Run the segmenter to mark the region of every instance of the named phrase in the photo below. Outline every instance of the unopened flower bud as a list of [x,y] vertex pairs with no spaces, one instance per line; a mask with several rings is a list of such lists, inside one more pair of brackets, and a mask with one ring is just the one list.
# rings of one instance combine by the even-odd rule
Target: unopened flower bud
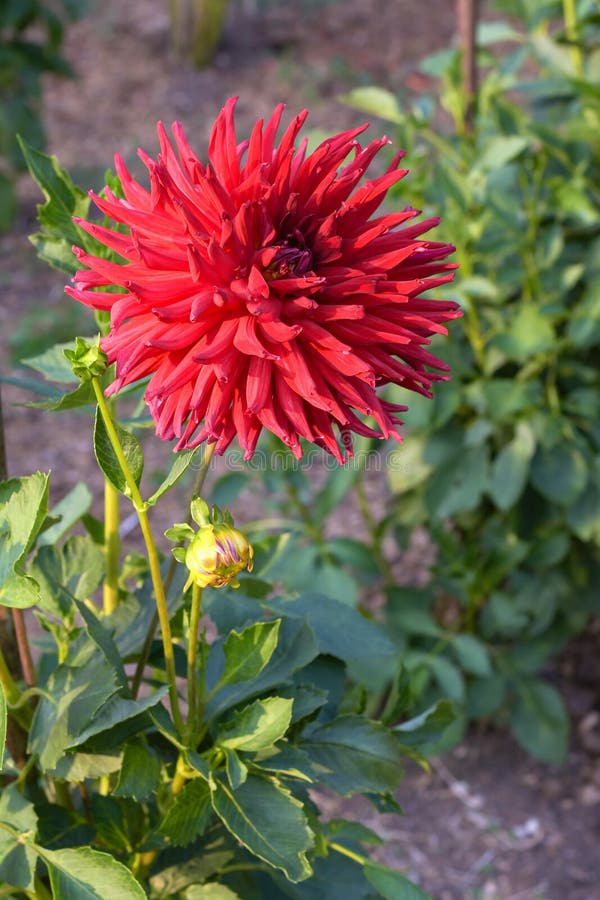
[[185,563],[190,573],[188,583],[193,582],[201,588],[210,587],[221,587],[227,585],[238,587],[236,576],[243,570],[251,571],[253,564],[253,549],[245,536],[233,526],[225,522],[215,524],[211,523],[202,526],[191,541],[185,553]]
[[71,364],[74,375],[82,382],[90,382],[92,378],[101,376],[106,370],[108,363],[107,356],[97,343],[91,344],[81,337],[77,337],[75,341],[75,346],[74,350],[64,350],[64,354]]

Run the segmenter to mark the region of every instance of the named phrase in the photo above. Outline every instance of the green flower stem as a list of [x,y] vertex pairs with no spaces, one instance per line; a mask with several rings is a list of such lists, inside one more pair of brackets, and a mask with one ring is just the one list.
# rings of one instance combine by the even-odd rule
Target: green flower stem
[[196,727],[197,707],[196,672],[198,642],[204,639],[198,635],[201,612],[202,596],[202,589],[195,582],[192,587],[191,610],[190,615],[188,639],[187,666],[188,710],[187,734],[192,735]]
[[363,866],[369,862],[367,858],[352,851],[348,848],[336,842],[328,842],[328,847],[358,863]]
[[177,691],[174,653],[166,597],[160,571],[160,566],[157,549],[150,526],[146,507],[122,449],[115,426],[98,378],[93,378],[92,382],[99,409],[111,444],[124,476],[140,525],[146,548],[155,597],[157,610],[161,631],[172,715],[177,728],[182,734],[184,727]]
[[[140,655],[134,675],[131,688],[133,697],[136,698],[140,687],[143,674],[158,622],[158,617],[155,613],[150,624]],[[200,495],[208,472],[209,466],[214,450],[215,443],[205,445],[203,456],[193,489],[192,498]],[[177,566],[176,558],[172,557],[165,578],[164,587],[165,595],[169,591]],[[192,519],[191,514],[188,512],[186,522],[191,525]]]
[[[105,478],[104,489],[104,539],[107,569],[103,587],[103,611],[107,616],[116,609],[118,602],[118,583],[120,564],[120,550],[119,527],[120,523],[119,500],[119,493],[109,480]],[[112,419],[116,419],[116,404],[113,397],[107,403]]]
[[103,611],[107,616],[116,609],[118,601],[118,586],[120,547],[119,530],[119,493],[109,480],[105,478],[104,489],[104,536],[106,560],[106,575],[103,587]]
[[[574,42],[578,39],[578,28],[576,6],[575,0],[563,0],[562,4],[566,35],[569,41]],[[573,65],[577,78],[582,78],[584,74],[583,54],[580,47],[572,43],[570,48],[570,52]]]

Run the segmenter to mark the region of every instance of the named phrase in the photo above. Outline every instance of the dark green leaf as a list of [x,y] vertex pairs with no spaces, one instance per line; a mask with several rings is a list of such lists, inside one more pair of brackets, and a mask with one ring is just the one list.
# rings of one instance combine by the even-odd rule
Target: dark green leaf
[[48,696],[41,697],[35,711],[29,738],[29,752],[38,754],[42,770],[52,770],[69,747],[78,744],[77,736],[94,718],[96,712],[118,689],[112,667],[101,656],[100,660],[92,659],[85,665],[74,667],[63,665],[54,671],[47,684]]
[[417,750],[421,755],[426,757],[434,754],[443,740],[446,731],[456,718],[456,711],[452,703],[447,700],[441,700],[420,714],[395,726],[395,730],[403,746]]
[[357,660],[363,657],[377,659],[381,664],[386,656],[396,656],[397,648],[382,626],[368,619],[356,610],[333,598],[316,592],[307,593],[292,601],[277,600],[269,602],[269,607],[276,612],[289,616],[305,617],[317,637],[321,653],[326,653],[348,662]]
[[313,729],[302,741],[300,745],[308,754],[320,773],[322,781],[339,793],[346,795],[363,792],[383,793],[394,790],[402,778],[402,754],[397,741],[390,731],[383,726],[359,716],[346,715]]
[[223,649],[225,656],[225,669],[218,683],[220,686],[251,680],[260,674],[271,658],[277,645],[281,619],[257,622],[240,632],[232,630],[223,644]]
[[30,408],[37,408],[46,409],[50,411],[58,411],[72,409],[82,406],[93,405],[95,401],[95,397],[91,383],[81,383],[78,387],[53,399],[42,401],[33,401],[23,404]]
[[[96,415],[94,433],[94,451],[99,466],[103,473],[118,491],[128,496],[130,491],[110,441],[101,413],[98,408]],[[136,484],[139,485],[144,465],[142,448],[134,435],[116,423],[117,435],[130,470]]]
[[213,814],[211,804],[210,790],[208,785],[202,778],[196,778],[186,784],[180,793],[176,795],[174,803],[168,811],[160,827],[160,831],[176,846],[186,846],[191,843],[205,831],[209,824]]
[[535,441],[532,431],[526,423],[520,422],[517,427],[514,439],[502,449],[493,462],[488,492],[499,509],[504,510],[511,508],[521,495],[525,486],[529,471],[529,465],[535,449]]
[[309,827],[301,804],[290,792],[268,780],[251,774],[245,782],[234,793],[222,777],[217,775],[215,779],[212,800],[214,810],[228,830],[252,853],[283,872],[290,881],[297,882],[309,877],[313,873],[305,854],[313,844],[313,835]]
[[0,796],[0,882],[28,889],[32,882],[35,859],[34,853],[25,841],[25,837],[32,837],[36,830],[37,818],[33,805],[23,798],[15,784],[4,787]]
[[30,238],[38,250],[38,255],[53,266],[70,274],[74,274],[80,266],[72,251],[72,245],[89,246],[89,236],[73,222],[73,216],[85,218],[88,212],[90,201],[89,197],[73,184],[66,171],[61,168],[56,157],[46,155],[20,141],[22,151],[30,173],[41,189],[46,199],[44,204],[38,206],[38,218],[43,230]]
[[293,700],[276,697],[269,697],[263,700],[257,700],[235,713],[231,719],[220,727],[219,732],[215,740],[215,744],[222,747],[239,751],[257,751],[271,746],[284,737],[289,727],[291,720]]
[[532,482],[538,491],[551,502],[566,506],[572,503],[580,494],[585,486],[587,478],[587,468],[585,460],[579,450],[572,445],[561,442],[549,448],[539,448],[533,459],[531,473]]
[[109,896],[120,900],[146,900],[146,894],[129,869],[109,854],[94,850],[90,847],[69,848],[53,851],[36,845],[35,850],[47,866],[54,896],[60,900],[104,900]]
[[139,700],[130,700],[115,696],[108,699],[97,711],[84,729],[70,741],[69,747],[79,746],[92,737],[109,730],[115,725],[121,724],[140,715],[158,705],[169,689],[165,686],[160,688],[152,695]]
[[53,772],[53,777],[72,782],[81,782],[89,778],[99,778],[119,771],[121,767],[121,756],[116,753],[109,754],[74,752],[65,754],[59,761]]
[[241,900],[240,895],[235,892],[225,885],[215,882],[211,882],[201,885],[193,885],[188,888],[185,893],[185,900]]
[[547,762],[559,764],[563,762],[567,751],[569,731],[569,719],[563,702],[557,690],[547,683],[537,680],[521,681],[517,686],[517,698],[510,715],[511,730],[523,747],[535,756]]
[[[219,716],[228,709],[254,696],[261,694],[274,687],[289,680],[295,671],[308,665],[318,654],[318,647],[312,630],[303,619],[283,619],[280,627],[278,644],[269,662],[258,676],[253,681],[230,685],[226,685],[218,690],[207,706],[206,711],[208,718]],[[208,675],[212,672],[215,682],[219,679],[214,670],[224,667],[222,646],[216,643],[212,645],[208,660],[207,683],[211,684]]]
[[172,467],[167,476],[158,488],[146,502],[150,505],[154,505],[160,497],[172,488],[185,473],[192,463],[197,452],[197,447],[191,450],[178,452]]
[[0,603],[9,606],[28,606],[36,602],[39,590],[35,580],[24,577],[24,562],[48,513],[48,495],[49,475],[38,472],[36,474],[22,478],[13,478],[0,484],[0,541],[2,545],[2,553],[0,557]]
[[129,684],[119,652],[110,633],[104,626],[95,613],[90,610],[88,606],[75,598],[74,601],[85,624],[86,630],[90,637],[98,647],[107,661],[111,665],[114,672],[116,683],[125,696],[129,696]]
[[189,885],[199,883],[216,874],[234,858],[234,854],[232,850],[216,849],[203,849],[201,854],[190,859],[167,867],[151,877],[150,882],[152,888],[159,897],[171,897]]
[[431,896],[418,887],[399,871],[390,869],[378,863],[368,862],[364,867],[364,872],[368,880],[377,890],[380,896],[388,900],[434,900]]
[[248,767],[242,760],[236,751],[228,748],[224,748],[225,759],[227,779],[232,790],[236,790],[246,781],[248,774]]
[[161,782],[161,762],[153,751],[142,742],[133,742],[125,744],[122,763],[117,784],[113,791],[114,796],[130,797],[139,802],[156,792]]
[[434,472],[429,482],[426,495],[427,506],[434,519],[442,520],[462,512],[474,509],[480,501],[487,484],[489,470],[487,448],[483,444],[459,453],[445,465]]
[[492,670],[488,651],[486,647],[478,638],[471,634],[457,634],[452,637],[452,648],[460,664],[465,671],[481,677],[485,677],[490,675]]

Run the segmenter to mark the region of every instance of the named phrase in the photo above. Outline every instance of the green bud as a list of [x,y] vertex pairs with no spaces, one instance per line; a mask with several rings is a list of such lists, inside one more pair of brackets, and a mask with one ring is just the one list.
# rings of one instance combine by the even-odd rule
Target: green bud
[[106,370],[108,366],[108,360],[106,355],[100,347],[98,343],[91,344],[81,337],[77,337],[75,341],[75,350],[67,350],[62,351],[71,364],[73,372],[78,379],[83,382],[89,382],[95,377],[101,376]]
[[190,573],[188,583],[194,583],[201,588],[210,587],[222,587],[229,584],[233,587],[240,586],[235,577],[243,570],[251,571],[253,564],[253,549],[244,534],[227,523],[210,523],[201,527],[187,548],[185,556],[185,563]]

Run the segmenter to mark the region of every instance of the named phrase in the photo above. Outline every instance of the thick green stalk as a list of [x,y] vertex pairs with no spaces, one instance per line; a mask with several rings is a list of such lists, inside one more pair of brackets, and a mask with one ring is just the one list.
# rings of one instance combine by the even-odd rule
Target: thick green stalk
[[566,37],[572,43],[570,47],[570,53],[575,73],[578,78],[582,78],[584,74],[584,68],[583,55],[580,46],[576,45],[578,37],[578,26],[575,0],[563,0],[563,15],[565,26]]
[[[148,630],[132,682],[132,696],[136,697],[140,687],[143,674],[158,622],[157,616],[154,616]],[[215,443],[205,445],[202,461],[193,487],[192,498],[200,495],[209,469],[209,465],[215,448]],[[168,592],[176,570],[177,560],[173,557],[168,568],[164,584],[165,594]],[[186,520],[189,525],[192,521],[191,514],[188,512]]]
[[109,480],[105,478],[104,489],[104,538],[106,561],[106,574],[103,587],[103,611],[107,616],[116,609],[118,602],[118,589],[120,547],[119,528],[119,493]]
[[202,595],[202,589],[195,582],[192,587],[191,608],[190,615],[188,639],[187,666],[188,708],[187,734],[192,735],[196,727],[197,707],[196,673],[197,663],[197,652],[199,640],[199,625],[201,613]]
[[160,564],[157,550],[148,519],[147,508],[132,474],[120,443],[119,438],[98,378],[93,378],[92,384],[100,412],[112,447],[121,469],[137,514],[146,549],[155,596],[156,605],[161,631],[171,706],[174,721],[179,731],[183,732],[184,725],[180,709],[177,691],[174,652],[166,597],[160,571]]

